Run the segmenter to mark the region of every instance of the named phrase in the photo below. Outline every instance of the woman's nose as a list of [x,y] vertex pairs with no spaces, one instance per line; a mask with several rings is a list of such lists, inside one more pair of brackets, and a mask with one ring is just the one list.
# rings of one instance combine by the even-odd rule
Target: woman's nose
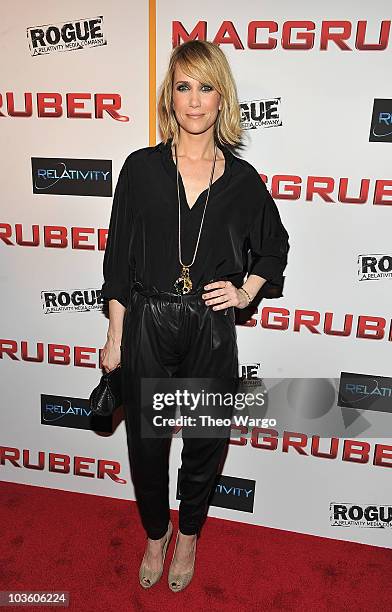
[[195,107],[201,106],[200,105],[200,97],[198,92],[196,91],[191,91],[190,93],[190,97],[189,102],[190,106]]

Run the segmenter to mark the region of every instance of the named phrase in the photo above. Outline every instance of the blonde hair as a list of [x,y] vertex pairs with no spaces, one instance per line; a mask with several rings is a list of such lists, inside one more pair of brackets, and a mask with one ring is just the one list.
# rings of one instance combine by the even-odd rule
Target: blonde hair
[[174,145],[178,143],[179,133],[179,128],[172,105],[174,72],[177,63],[183,72],[203,83],[213,86],[221,96],[221,109],[218,113],[217,119],[214,125],[214,134],[218,143],[234,147],[242,145],[242,129],[240,123],[240,110],[235,81],[225,54],[216,44],[208,41],[190,40],[174,48],[171,54],[167,71],[160,88],[158,99],[158,120],[163,142],[167,143],[168,139],[172,137]]

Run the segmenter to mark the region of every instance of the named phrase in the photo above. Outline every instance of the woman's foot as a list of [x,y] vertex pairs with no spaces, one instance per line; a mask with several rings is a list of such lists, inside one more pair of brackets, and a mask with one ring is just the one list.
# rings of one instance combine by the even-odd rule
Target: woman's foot
[[196,550],[197,535],[185,535],[178,531],[177,535],[175,548],[172,561],[169,569],[168,584],[172,591],[179,591],[184,589],[189,583],[193,576],[195,560]]
[[163,572],[163,566],[167,548],[169,542],[171,537],[173,528],[170,520],[167,532],[161,539],[155,540],[147,539],[147,545],[140,568],[139,575],[140,584],[145,588],[149,588],[159,580]]

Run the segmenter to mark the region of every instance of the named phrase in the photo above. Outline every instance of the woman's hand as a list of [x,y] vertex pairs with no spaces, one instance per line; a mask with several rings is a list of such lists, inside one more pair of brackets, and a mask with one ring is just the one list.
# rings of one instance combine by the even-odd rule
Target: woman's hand
[[113,370],[120,365],[121,359],[120,340],[115,340],[109,336],[102,350],[102,361],[101,361],[103,369],[108,372]]
[[[242,309],[248,306],[249,301],[245,293],[236,288],[230,281],[217,281],[204,286],[209,292],[202,294],[202,298],[205,300],[205,304],[212,307],[213,310],[221,310],[233,306],[237,308]],[[209,289],[215,289],[212,291]]]

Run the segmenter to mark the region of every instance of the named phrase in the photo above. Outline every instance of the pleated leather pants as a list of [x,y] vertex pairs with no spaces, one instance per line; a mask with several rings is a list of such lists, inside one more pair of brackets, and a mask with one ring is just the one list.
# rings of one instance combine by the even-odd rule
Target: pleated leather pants
[[[238,354],[234,307],[213,311],[211,306],[206,305],[201,295],[204,291],[202,285],[190,294],[180,296],[174,293],[163,293],[154,288],[147,288],[138,282],[133,285],[128,307],[125,313],[121,346],[121,367],[123,378],[124,408],[131,473],[138,507],[143,525],[150,539],[160,539],[166,532],[170,516],[169,497],[169,463],[170,437],[149,438],[141,436],[141,378],[189,377],[228,378],[234,379],[238,377]],[[208,503],[228,441],[229,431],[226,437],[183,437],[183,446],[181,455],[180,484],[179,527],[182,533],[189,535],[198,534],[207,514]]]

